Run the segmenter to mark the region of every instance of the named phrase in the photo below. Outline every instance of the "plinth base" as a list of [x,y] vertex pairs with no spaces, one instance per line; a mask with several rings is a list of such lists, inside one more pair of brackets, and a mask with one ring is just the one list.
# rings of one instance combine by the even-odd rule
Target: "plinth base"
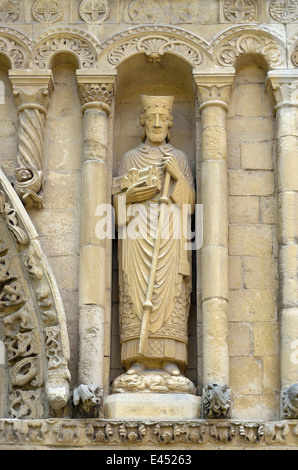
[[168,420],[199,419],[201,414],[201,397],[189,394],[157,393],[120,393],[106,397],[104,405],[106,419],[114,419],[137,420],[141,419],[158,420]]

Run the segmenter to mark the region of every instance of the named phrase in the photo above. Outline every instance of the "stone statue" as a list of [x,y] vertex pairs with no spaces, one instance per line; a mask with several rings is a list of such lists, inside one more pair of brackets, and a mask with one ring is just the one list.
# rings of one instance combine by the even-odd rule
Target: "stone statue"
[[[187,237],[184,230],[186,218],[182,216],[183,208],[188,211],[188,221],[195,205],[195,194],[192,174],[186,155],[169,144],[172,121],[171,114],[174,98],[170,96],[151,96],[141,95],[143,111],[140,117],[140,122],[143,127],[143,144],[123,155],[119,170],[119,177],[114,179],[114,183],[120,184],[122,189],[114,197],[114,205],[118,219],[120,312],[121,362],[126,371],[113,382],[112,393],[133,391],[180,392],[195,393],[194,385],[182,375],[187,365],[187,328],[192,280],[191,279],[191,251],[186,248]],[[131,236],[128,229],[130,217],[138,211],[138,236]],[[125,200],[124,210],[120,205]]]

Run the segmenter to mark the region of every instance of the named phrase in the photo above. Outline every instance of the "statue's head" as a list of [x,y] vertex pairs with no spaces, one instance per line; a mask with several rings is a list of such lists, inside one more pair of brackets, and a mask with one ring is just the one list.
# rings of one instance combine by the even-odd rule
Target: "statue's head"
[[140,122],[144,130],[142,140],[145,143],[146,138],[154,145],[162,144],[164,141],[169,142],[170,138],[169,130],[172,126],[172,109],[174,98],[173,96],[155,96],[141,95],[142,113],[140,117]]

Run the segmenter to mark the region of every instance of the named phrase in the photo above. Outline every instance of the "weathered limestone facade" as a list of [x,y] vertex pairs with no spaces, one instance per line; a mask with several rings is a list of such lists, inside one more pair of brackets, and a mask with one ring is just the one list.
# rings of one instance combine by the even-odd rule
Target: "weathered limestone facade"
[[[0,333],[0,449],[50,449],[54,448],[113,449],[298,449],[298,145],[298,0],[145,0],[0,0]],[[117,240],[99,239],[95,230],[100,218],[97,207],[112,203],[112,182],[123,154],[141,142],[139,119],[141,94],[175,96],[171,144],[187,154],[195,181],[197,204],[203,204],[203,245],[193,253],[193,289],[188,328],[188,368],[185,373],[197,389],[203,406],[195,419],[174,418],[165,405],[162,419],[139,419],[137,407],[130,409],[127,419],[108,419],[103,402],[109,397],[113,380],[123,373],[120,358]]]

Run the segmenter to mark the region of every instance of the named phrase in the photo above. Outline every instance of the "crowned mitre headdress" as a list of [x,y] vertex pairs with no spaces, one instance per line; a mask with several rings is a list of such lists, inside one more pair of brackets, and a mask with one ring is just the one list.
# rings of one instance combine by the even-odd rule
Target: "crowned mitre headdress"
[[141,95],[141,101],[143,112],[144,112],[150,108],[154,109],[159,108],[164,108],[168,110],[171,114],[174,100],[174,96],[157,96]]
[[[158,110],[162,110],[164,109],[168,111],[169,115],[169,124],[168,133],[166,139],[167,144],[170,140],[170,127],[172,127],[172,109],[174,100],[174,96],[157,96],[141,95],[142,113],[140,117],[140,123],[144,128],[145,116],[147,109]],[[146,136],[145,127],[144,129],[142,139],[143,142],[145,142]]]

